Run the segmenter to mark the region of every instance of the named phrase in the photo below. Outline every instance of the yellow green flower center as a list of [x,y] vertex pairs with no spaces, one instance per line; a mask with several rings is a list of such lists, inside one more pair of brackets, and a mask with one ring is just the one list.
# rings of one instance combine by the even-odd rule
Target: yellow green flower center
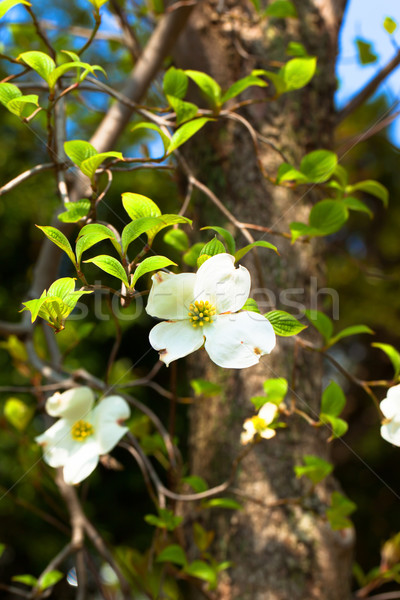
[[211,304],[207,301],[196,301],[189,306],[190,312],[188,313],[189,319],[194,328],[198,326],[202,327],[212,322],[214,317],[216,313],[216,308]]
[[86,438],[94,434],[94,429],[92,425],[88,422],[83,420],[79,420],[75,422],[71,429],[71,434],[72,438],[76,441],[83,442]]
[[256,416],[252,418],[252,422],[255,430],[257,433],[260,433],[266,429],[267,429],[267,425],[266,421],[262,418],[258,416]]

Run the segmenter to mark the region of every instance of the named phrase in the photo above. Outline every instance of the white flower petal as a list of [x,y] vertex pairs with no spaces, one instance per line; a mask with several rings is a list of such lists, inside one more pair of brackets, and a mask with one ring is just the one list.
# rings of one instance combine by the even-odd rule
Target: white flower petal
[[92,408],[94,401],[94,395],[92,390],[89,387],[84,386],[80,387],[74,388],[62,393],[57,392],[46,401],[46,410],[49,415],[56,417],[62,417],[70,419],[77,420],[86,416]]
[[259,432],[260,436],[264,439],[269,439],[273,438],[276,434],[276,431],[273,429],[268,428]]
[[397,421],[392,421],[381,426],[381,437],[390,443],[400,447],[400,423],[396,422]]
[[194,298],[194,286],[196,275],[192,273],[185,273],[176,275],[167,273],[161,271],[152,276],[153,283],[150,292],[146,308],[146,312],[151,316],[163,319],[185,319],[188,317],[189,307]]
[[205,348],[213,362],[224,368],[242,368],[249,367],[257,363],[262,355],[269,353],[274,348],[276,341],[274,330],[269,321],[259,313],[245,311],[234,314],[219,315],[211,326],[205,328],[206,343]]
[[110,396],[105,398],[98,404],[94,410],[94,419],[95,437],[98,444],[100,454],[105,454],[111,451],[125,434],[128,430],[128,428],[120,424],[130,417],[130,409],[128,404],[121,396]]
[[216,255],[205,261],[199,269],[196,275],[196,280],[194,288],[194,299],[208,301],[215,305],[218,313],[231,312],[235,312],[241,309],[248,298],[250,292],[251,282],[250,274],[247,269],[241,266],[235,269],[234,262],[234,257],[226,253]]
[[380,404],[380,408],[385,417],[391,419],[397,416],[400,421],[400,385],[392,387],[388,389],[387,396]]
[[149,340],[152,347],[160,352],[160,359],[168,366],[171,361],[181,358],[200,348],[204,341],[202,328],[198,327],[193,327],[189,320],[183,320],[181,321],[163,322],[158,324],[150,330]]
[[71,432],[72,422],[68,420],[60,419],[41,435],[36,437],[35,440],[43,449],[43,458],[47,464],[56,468],[64,465],[73,451],[77,444],[77,442],[72,439]]
[[267,425],[271,423],[274,420],[276,415],[278,411],[278,406],[270,402],[268,402],[263,405],[259,411],[258,416],[259,417],[265,421]]
[[64,466],[63,474],[65,482],[70,485],[77,484],[90,475],[97,466],[99,459],[99,450],[97,442],[92,438],[90,438],[86,441],[78,443],[79,447],[68,458]]

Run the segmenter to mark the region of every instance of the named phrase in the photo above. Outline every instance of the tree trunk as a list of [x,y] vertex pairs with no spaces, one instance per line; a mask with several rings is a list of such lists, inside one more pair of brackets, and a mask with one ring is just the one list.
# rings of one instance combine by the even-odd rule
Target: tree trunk
[[[280,429],[274,439],[257,444],[240,465],[233,491],[245,509],[234,513],[225,509],[204,524],[215,531],[215,550],[220,560],[231,560],[234,565],[222,578],[218,591],[220,599],[253,600],[344,600],[350,597],[350,564],[354,538],[352,530],[332,531],[323,516],[336,483],[330,478],[301,504],[285,504],[267,508],[281,499],[298,497],[306,492],[307,484],[294,478],[293,466],[300,463],[303,455],[311,453],[329,460],[328,431],[312,428],[302,419],[291,416],[286,429]],[[175,52],[177,67],[205,70],[225,88],[256,68],[269,69],[284,59],[288,40],[300,41],[311,55],[318,56],[318,74],[304,90],[282,96],[278,101],[251,105],[242,109],[242,115],[273,145],[261,144],[260,158],[266,172],[273,175],[283,158],[272,146],[278,147],[292,164],[298,164],[305,153],[312,150],[331,147],[335,119],[333,96],[336,84],[334,71],[338,32],[345,0],[295,0],[299,19],[255,20],[251,3],[210,0],[197,6]],[[270,356],[263,358],[258,366],[240,371],[224,371],[213,366],[206,357],[201,362],[196,355],[191,362],[192,373],[224,383],[225,391],[221,397],[198,401],[191,411],[191,473],[204,477],[211,486],[227,478],[234,460],[240,450],[240,435],[244,419],[254,413],[250,397],[263,394],[263,381],[268,378],[287,377],[291,391],[289,400],[313,417],[318,416],[321,393],[322,367],[318,355],[297,350],[293,338],[278,338],[277,346]],[[195,168],[197,177],[212,189],[239,221],[288,232],[291,221],[306,221],[310,205],[318,196],[315,190],[297,192],[270,184],[260,172],[249,131],[239,123],[227,120],[221,128],[208,125],[205,134],[197,134],[186,157]],[[323,245],[296,243],[293,247],[285,238],[260,236],[278,245],[280,257],[265,249],[259,252],[259,269],[255,268],[255,254],[247,262],[253,276],[253,296],[259,302],[262,313],[277,307],[295,315],[294,307],[316,308],[316,281],[323,288]],[[197,203],[209,224],[230,226],[218,220],[202,196]],[[252,87],[247,97],[265,97],[265,89]],[[241,235],[239,248],[248,243]]]

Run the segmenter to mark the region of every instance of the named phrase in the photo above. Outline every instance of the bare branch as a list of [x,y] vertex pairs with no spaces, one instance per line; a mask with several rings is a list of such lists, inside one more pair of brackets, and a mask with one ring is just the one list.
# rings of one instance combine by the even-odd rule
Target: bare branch
[[54,163],[43,163],[36,166],[22,173],[12,180],[0,188],[0,196],[6,193],[34,175],[39,172],[52,169],[55,167]]

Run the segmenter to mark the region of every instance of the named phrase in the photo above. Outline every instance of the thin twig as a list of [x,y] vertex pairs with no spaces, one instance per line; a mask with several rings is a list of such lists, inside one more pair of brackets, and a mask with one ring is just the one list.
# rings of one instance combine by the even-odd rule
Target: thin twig
[[51,56],[55,61],[56,53],[47,36],[36,16],[29,5],[24,5],[24,7],[27,11],[31,17],[38,36],[40,37],[48,49]]
[[0,196],[6,193],[12,189],[16,187],[24,181],[28,179],[38,173],[43,171],[53,169],[56,165],[52,162],[50,163],[45,163],[37,165],[26,171],[25,171],[10,181],[0,188]]

